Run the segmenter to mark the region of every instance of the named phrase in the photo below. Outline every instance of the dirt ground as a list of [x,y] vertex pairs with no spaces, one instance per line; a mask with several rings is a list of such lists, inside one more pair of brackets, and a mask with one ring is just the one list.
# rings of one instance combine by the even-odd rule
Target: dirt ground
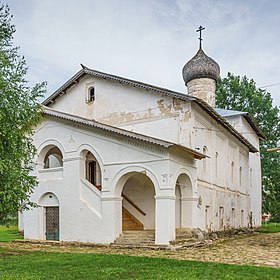
[[106,246],[87,246],[63,244],[39,244],[11,242],[12,243],[0,243],[0,247],[5,247],[12,250],[31,250],[68,252],[87,253],[99,253],[122,254],[134,256],[141,256],[167,258],[186,260],[193,260],[213,262],[219,262],[233,264],[268,266],[280,268],[280,233],[255,233],[253,234],[240,236],[228,239],[216,241],[207,244],[201,247],[180,249],[172,248],[167,250],[159,249],[129,248],[118,248]]

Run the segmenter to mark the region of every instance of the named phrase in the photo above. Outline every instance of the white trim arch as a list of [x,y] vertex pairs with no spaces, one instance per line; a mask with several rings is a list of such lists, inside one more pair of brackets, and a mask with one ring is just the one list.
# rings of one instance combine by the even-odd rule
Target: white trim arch
[[[82,144],[78,146],[77,151],[77,156],[82,156],[81,153],[85,150],[87,150],[92,153],[97,160],[101,168],[102,167],[101,169],[103,169],[103,164],[104,161],[102,157],[101,158],[101,153],[98,151],[92,146],[88,144]],[[103,173],[103,170],[102,171]]]
[[[196,180],[192,179],[196,176],[191,174],[193,173],[188,169],[184,168],[180,168],[174,175],[173,177],[172,186],[175,186],[176,186],[178,178],[183,174],[187,175],[190,181],[190,182],[192,189],[192,193],[193,197],[197,192],[197,189]],[[175,194],[175,187],[174,188],[174,196]],[[183,194],[185,192],[182,192],[182,196]]]
[[119,170],[114,177],[111,183],[111,189],[115,197],[121,197],[121,192],[125,182],[132,176],[137,173],[141,173],[147,176],[152,182],[154,186],[155,190],[155,195],[157,196],[158,195],[160,190],[160,186],[159,181],[156,175],[149,169],[145,166],[139,165],[130,165],[132,166],[125,167]]
[[55,139],[48,139],[40,144],[37,150],[37,157],[35,158],[37,165],[39,169],[43,169],[44,167],[44,161],[47,154],[50,149],[54,147],[57,147],[60,151],[62,155],[62,162],[64,161],[65,155],[65,151],[63,146],[61,142]]
[[49,206],[59,206],[59,201],[56,195],[52,192],[47,192],[40,196],[40,197],[38,201],[38,205],[42,207]]
[[[173,185],[174,187],[174,194],[175,196],[180,194],[181,196],[180,198],[176,197],[176,204],[175,217],[177,226],[184,228],[186,227],[190,228],[194,228],[196,210],[197,206],[197,195],[196,188],[191,177],[191,173],[186,169],[180,169],[177,173],[176,180]],[[176,186],[178,191],[176,192]]]

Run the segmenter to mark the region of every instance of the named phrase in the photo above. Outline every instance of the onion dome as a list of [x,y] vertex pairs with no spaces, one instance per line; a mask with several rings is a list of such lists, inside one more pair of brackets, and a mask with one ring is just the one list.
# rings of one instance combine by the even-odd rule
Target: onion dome
[[189,81],[190,81],[197,78],[213,78],[216,82],[220,74],[220,68],[218,64],[211,58],[207,56],[201,48],[199,48],[199,49],[195,56],[184,65],[182,72],[183,76],[186,86]]

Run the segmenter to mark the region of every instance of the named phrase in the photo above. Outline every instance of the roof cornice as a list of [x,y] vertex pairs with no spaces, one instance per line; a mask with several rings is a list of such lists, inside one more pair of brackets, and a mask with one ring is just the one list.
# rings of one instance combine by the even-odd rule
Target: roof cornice
[[45,106],[43,106],[43,114],[54,117],[59,119],[63,119],[72,122],[77,123],[88,126],[115,134],[122,135],[122,136],[145,142],[154,145],[161,146],[169,150],[174,151],[186,152],[192,156],[196,159],[202,159],[208,156],[197,151],[187,147],[180,145],[167,141],[144,135],[126,130],[108,125],[92,120],[85,118],[76,116],[71,114],[58,111]]

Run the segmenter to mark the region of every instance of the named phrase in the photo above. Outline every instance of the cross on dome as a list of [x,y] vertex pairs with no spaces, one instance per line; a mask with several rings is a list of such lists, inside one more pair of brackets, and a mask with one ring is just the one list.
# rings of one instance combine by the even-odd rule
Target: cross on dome
[[199,38],[199,42],[200,40],[199,45],[199,49],[203,48],[202,47],[202,39],[203,41],[202,36],[202,30],[205,30],[205,27],[203,27],[200,25],[198,29],[198,30],[195,31],[200,33]]

